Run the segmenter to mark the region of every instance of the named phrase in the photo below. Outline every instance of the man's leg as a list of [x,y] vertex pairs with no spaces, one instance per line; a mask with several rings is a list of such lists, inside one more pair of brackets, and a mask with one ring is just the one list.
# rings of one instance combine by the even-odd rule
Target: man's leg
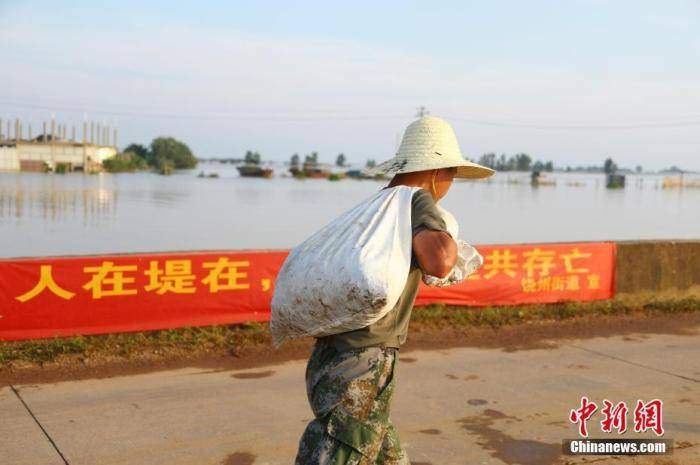
[[385,442],[385,436],[391,431],[384,455],[391,464],[401,464],[401,457],[405,457],[389,419],[389,407],[394,385],[393,373],[395,366],[396,354],[394,349],[375,347],[338,352],[332,346],[317,344],[307,366],[307,393],[316,418],[308,425],[300,441],[296,465],[347,464],[368,465],[376,463]]

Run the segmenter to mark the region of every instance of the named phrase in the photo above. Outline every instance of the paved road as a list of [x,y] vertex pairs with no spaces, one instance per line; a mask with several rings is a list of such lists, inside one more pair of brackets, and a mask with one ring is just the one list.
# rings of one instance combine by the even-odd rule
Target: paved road
[[[398,369],[398,388],[392,415],[414,464],[504,464],[543,465],[586,462],[585,458],[561,456],[561,439],[576,437],[575,425],[567,422],[569,410],[577,406],[583,394],[600,404],[603,398],[632,404],[638,399],[662,398],[666,435],[682,447],[661,462],[648,458],[602,459],[595,463],[636,464],[700,464],[700,336],[651,335],[565,341],[556,349],[509,352],[469,348],[404,353]],[[195,368],[98,380],[15,386],[17,394],[9,387],[0,389],[0,463],[10,465],[77,464],[91,465],[134,464],[202,465],[291,464],[298,438],[310,416],[303,387],[304,363],[299,361],[276,366],[238,371],[214,371]],[[593,437],[603,436],[597,423],[589,423]]]

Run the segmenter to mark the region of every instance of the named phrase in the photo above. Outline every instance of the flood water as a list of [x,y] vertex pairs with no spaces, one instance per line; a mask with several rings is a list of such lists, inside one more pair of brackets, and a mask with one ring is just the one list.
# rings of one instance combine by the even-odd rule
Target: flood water
[[[79,174],[0,173],[0,257],[84,254],[120,252],[288,248],[298,243],[333,218],[383,187],[387,182],[346,180],[335,182],[324,180],[298,180],[282,176],[271,179],[240,178],[232,165],[203,163],[195,170],[164,176],[149,173],[84,175]],[[456,182],[441,204],[459,220],[462,238],[474,244],[569,241],[700,238],[700,188],[663,189],[661,175],[628,175],[626,189],[605,189],[603,174],[549,173],[557,185],[532,188],[528,173],[499,173],[488,181]],[[198,171],[219,173],[219,178],[197,178]]]

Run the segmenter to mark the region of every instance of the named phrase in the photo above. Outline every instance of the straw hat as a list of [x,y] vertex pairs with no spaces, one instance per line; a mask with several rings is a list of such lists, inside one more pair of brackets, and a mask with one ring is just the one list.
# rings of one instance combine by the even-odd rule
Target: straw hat
[[493,175],[495,171],[484,166],[465,160],[462,156],[454,131],[449,123],[440,118],[429,116],[424,116],[410,124],[405,131],[398,151],[394,157],[378,165],[375,169],[380,172],[397,174],[451,167],[457,167],[456,178],[485,178]]

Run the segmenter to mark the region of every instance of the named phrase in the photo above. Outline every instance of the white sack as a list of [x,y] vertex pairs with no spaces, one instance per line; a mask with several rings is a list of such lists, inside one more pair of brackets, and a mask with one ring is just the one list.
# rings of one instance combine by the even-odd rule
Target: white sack
[[458,249],[456,262],[449,274],[443,278],[439,278],[425,274],[423,276],[423,282],[427,285],[437,287],[445,287],[457,284],[465,279],[481,267],[484,262],[483,258],[474,247],[462,240],[458,239],[456,241]]
[[338,217],[292,250],[286,259],[277,277],[271,307],[271,329],[274,343],[277,347],[286,339],[307,336],[324,336],[358,329],[376,322],[394,307],[404,289],[410,269],[412,246],[411,211],[412,196],[420,188],[405,186],[397,186],[381,190],[367,200]]

